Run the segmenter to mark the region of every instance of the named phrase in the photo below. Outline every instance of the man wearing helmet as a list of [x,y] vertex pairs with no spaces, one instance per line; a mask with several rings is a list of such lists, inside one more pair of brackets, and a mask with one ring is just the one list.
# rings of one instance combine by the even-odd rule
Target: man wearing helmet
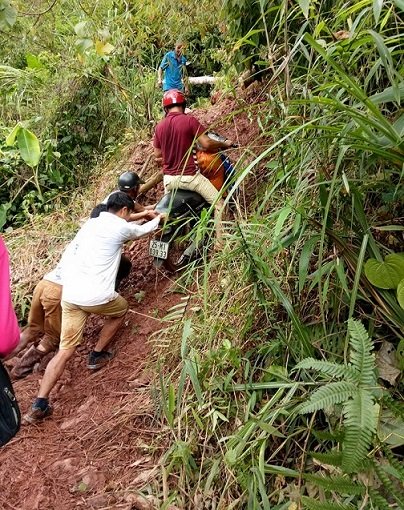
[[[186,84],[184,84],[184,69],[187,64],[187,59],[183,54],[184,44],[182,41],[178,41],[175,45],[174,50],[166,53],[158,69],[158,86],[163,88],[163,92],[173,89],[177,89],[183,91],[188,95],[188,88]],[[164,72],[164,80],[163,77],[163,70]]]
[[[112,193],[119,191],[126,193],[134,202],[134,211],[131,215],[130,221],[135,221],[144,219],[147,220],[151,220],[159,214],[154,209],[154,205],[144,206],[139,204],[136,200],[139,193],[140,185],[145,182],[134,172],[130,171],[126,171],[119,176],[118,183],[118,189],[109,194],[104,200],[102,204],[106,205],[107,202]],[[101,206],[99,205],[95,207]]]
[[217,241],[220,242],[222,236],[220,223],[221,213],[223,209],[223,202],[220,198],[220,194],[210,181],[200,173],[193,152],[193,148],[197,142],[205,151],[212,152],[222,149],[230,148],[233,144],[231,140],[219,141],[214,140],[206,135],[206,128],[201,125],[198,120],[191,115],[185,114],[186,102],[184,94],[179,90],[168,90],[163,97],[163,106],[167,116],[157,124],[153,141],[156,161],[163,165],[163,182],[166,193],[177,188],[190,190],[199,193],[209,204],[215,204],[215,214]]
[[[144,220],[149,221],[158,216],[158,212],[154,210],[154,205],[144,206],[138,203],[136,200],[138,196],[140,187],[144,182],[135,172],[129,171],[125,171],[118,179],[118,190],[113,191],[106,197],[102,203],[95,206],[89,217],[98,217],[101,212],[106,211],[106,205],[111,195],[120,191],[123,192],[133,200],[134,208],[130,215],[129,221],[135,221]],[[119,287],[121,281],[127,277],[130,273],[132,266],[130,259],[122,253],[116,280],[116,291]]]

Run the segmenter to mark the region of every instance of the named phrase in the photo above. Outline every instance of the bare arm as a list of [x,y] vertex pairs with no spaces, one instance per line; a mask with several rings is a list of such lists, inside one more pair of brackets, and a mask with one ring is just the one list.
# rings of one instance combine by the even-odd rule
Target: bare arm
[[144,236],[156,230],[160,221],[160,213],[156,218],[141,225],[132,222],[128,222],[125,231],[122,235],[123,235],[123,241],[133,240]]
[[161,149],[155,147],[154,150],[154,156],[156,163],[160,166],[164,165],[163,164],[163,159]]
[[218,141],[214,140],[205,134],[203,134],[198,137],[198,141],[199,143],[203,148],[205,150],[209,152],[214,152],[221,149],[226,149],[230,148],[233,144],[233,142],[232,141],[227,139],[223,142]]
[[153,219],[158,216],[159,213],[151,209],[147,209],[145,207],[142,211],[138,212],[131,213],[129,221],[136,221],[144,219],[149,221]]
[[142,205],[137,202],[135,202],[134,211],[135,213],[139,213],[144,211],[145,210],[145,206]]
[[158,70],[158,79],[157,81],[159,88],[162,84],[162,77],[163,71],[161,67],[159,67]]

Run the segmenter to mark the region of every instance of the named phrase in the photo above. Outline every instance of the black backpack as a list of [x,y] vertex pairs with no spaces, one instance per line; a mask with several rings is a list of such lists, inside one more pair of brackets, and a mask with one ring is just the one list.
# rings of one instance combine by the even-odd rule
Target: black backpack
[[5,445],[12,438],[16,435],[20,427],[21,420],[21,416],[19,408],[9,376],[0,360],[0,446]]

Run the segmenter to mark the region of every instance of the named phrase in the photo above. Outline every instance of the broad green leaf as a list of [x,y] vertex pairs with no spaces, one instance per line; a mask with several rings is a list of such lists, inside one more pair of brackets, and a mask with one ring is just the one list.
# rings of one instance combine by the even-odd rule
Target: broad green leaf
[[394,447],[398,447],[404,445],[404,423],[402,419],[394,416],[392,412],[388,410],[384,410],[380,418],[377,434],[380,440]]
[[404,114],[401,114],[394,123],[393,126],[394,128],[401,137],[403,137],[404,135]]
[[369,259],[365,264],[365,274],[369,281],[376,287],[384,289],[395,289],[404,277],[404,256],[401,254],[391,254],[385,257],[384,263],[376,260],[377,259]]
[[326,28],[326,23],[323,21],[319,21],[318,25],[315,28],[313,33],[313,37],[314,37],[317,39],[320,35],[322,31]]
[[290,206],[285,206],[280,212],[275,226],[274,233],[274,238],[276,239],[279,235],[282,229],[285,222],[290,214],[292,210]]
[[383,4],[383,0],[373,0],[373,14],[375,19],[375,23],[377,24],[379,20]]
[[0,232],[7,220],[7,212],[9,208],[10,208],[12,204],[7,202],[5,203],[0,204]]
[[339,258],[338,257],[335,266],[336,272],[337,274],[342,287],[348,297],[350,296],[350,292],[349,291],[345,272],[344,263],[343,259]]
[[373,30],[368,30],[374,40],[376,44],[379,53],[383,64],[386,69],[390,69],[394,67],[393,60],[389,49],[386,45],[382,36]]
[[372,30],[368,30],[374,40],[376,44],[382,63],[386,70],[388,76],[391,83],[394,96],[395,102],[400,103],[400,98],[401,92],[399,86],[399,82],[395,78],[396,72],[391,51],[387,46],[382,36],[378,33]]
[[95,49],[98,55],[103,56],[105,55],[109,55],[115,48],[114,46],[109,43],[104,43],[101,41],[96,41],[95,45]]
[[74,30],[77,36],[78,36],[81,38],[86,38],[88,37],[87,22],[85,21],[77,23],[74,27]]
[[88,38],[83,38],[85,39],[78,39],[75,43],[76,46],[79,53],[82,54],[83,54],[94,45],[92,40]]
[[186,319],[184,323],[182,336],[181,347],[181,357],[184,359],[188,354],[188,350],[187,342],[192,332],[192,323],[191,319]]
[[184,366],[187,373],[190,379],[192,384],[199,404],[202,405],[203,401],[202,391],[198,378],[197,372],[195,368],[197,365],[195,361],[190,359],[186,359],[184,363]]
[[235,450],[233,449],[231,449],[227,451],[224,458],[225,458],[226,463],[231,466],[235,464],[237,461],[237,454]]
[[402,279],[399,283],[397,287],[397,298],[399,303],[402,309],[403,308],[404,310],[404,279]]
[[17,135],[17,141],[21,156],[28,166],[35,167],[39,163],[40,157],[40,147],[38,139],[32,132],[25,128],[21,127]]
[[12,146],[15,142],[15,140],[20,129],[21,129],[21,125],[18,123],[13,129],[12,131],[7,137],[5,141],[6,145],[8,146]]
[[265,472],[268,473],[275,474],[279,474],[283,476],[291,477],[295,477],[300,476],[299,472],[279,465],[275,465],[265,464]]
[[[369,99],[372,103],[376,105],[387,102],[392,102],[396,101],[397,95],[396,87],[388,86],[390,87],[385,88],[382,92],[375,94],[369,97]],[[397,87],[399,94],[399,100],[404,99],[404,82],[401,82]]]
[[283,438],[285,437],[277,428],[261,420],[258,420],[257,423],[259,427],[270,435]]
[[393,2],[397,7],[403,11],[404,11],[404,0],[393,0]]
[[297,0],[298,3],[306,19],[308,19],[309,10],[310,4],[310,0]]
[[17,13],[16,9],[12,6],[8,0],[0,0],[0,30],[6,30],[10,28],[15,24],[17,17]]
[[43,65],[38,57],[35,55],[29,53],[25,56],[28,68],[33,69],[39,69],[43,67]]

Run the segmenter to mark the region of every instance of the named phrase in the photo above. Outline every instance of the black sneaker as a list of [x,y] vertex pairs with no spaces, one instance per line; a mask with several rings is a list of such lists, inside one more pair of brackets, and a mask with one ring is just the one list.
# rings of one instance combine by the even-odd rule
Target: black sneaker
[[25,414],[22,419],[23,424],[33,424],[37,423],[50,416],[53,411],[52,407],[48,404],[45,409],[35,405],[34,403],[28,413]]
[[106,364],[113,358],[113,354],[111,352],[105,351],[98,352],[94,351],[93,351],[89,353],[88,360],[87,368],[91,370],[97,370],[102,367]]

